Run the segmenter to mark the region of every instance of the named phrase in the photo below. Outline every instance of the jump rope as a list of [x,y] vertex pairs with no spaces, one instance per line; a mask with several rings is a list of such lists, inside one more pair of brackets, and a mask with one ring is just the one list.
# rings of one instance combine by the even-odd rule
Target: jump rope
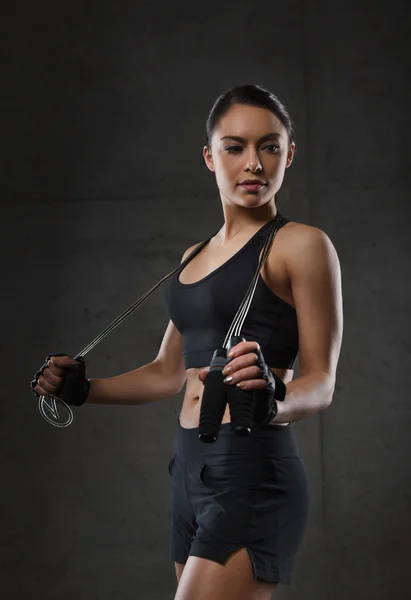
[[[251,402],[253,393],[234,386],[229,386],[223,383],[224,376],[222,372],[226,364],[231,360],[227,355],[232,347],[245,340],[241,335],[241,330],[250,308],[257,284],[259,276],[270,250],[276,234],[284,220],[278,212],[270,226],[256,271],[226,335],[222,346],[214,351],[209,370],[204,386],[200,416],[199,431],[199,439],[204,442],[212,442],[217,439],[219,429],[227,403],[230,409],[232,431],[240,435],[247,435],[251,432],[255,403]],[[73,358],[78,361],[83,362],[86,355],[110,333],[126,319],[163,283],[176,273],[184,269],[190,260],[196,256],[210,239],[200,243],[180,265],[164,277],[114,320],[78,354]],[[55,394],[44,396],[34,392],[39,399],[38,406],[40,413],[49,424],[58,427],[68,427],[73,421],[73,413],[69,405]],[[49,354],[44,364],[36,374],[36,378],[32,382],[33,392],[38,377],[48,365]],[[68,415],[65,419],[59,413],[57,406],[58,404],[66,410]]]

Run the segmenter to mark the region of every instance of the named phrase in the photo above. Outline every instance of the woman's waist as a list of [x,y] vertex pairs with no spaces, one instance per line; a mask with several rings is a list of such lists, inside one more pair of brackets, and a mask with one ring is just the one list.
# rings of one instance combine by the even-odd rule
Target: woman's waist
[[234,433],[231,426],[231,422],[222,422],[218,432],[218,437],[216,441],[211,443],[205,443],[199,439],[200,428],[197,421],[196,426],[189,428],[187,422],[179,417],[174,436],[174,453],[184,460],[196,460],[207,457],[226,455],[248,457],[253,456],[270,457],[299,458],[299,453],[290,424],[284,425],[260,425],[253,422],[250,434],[245,436]]

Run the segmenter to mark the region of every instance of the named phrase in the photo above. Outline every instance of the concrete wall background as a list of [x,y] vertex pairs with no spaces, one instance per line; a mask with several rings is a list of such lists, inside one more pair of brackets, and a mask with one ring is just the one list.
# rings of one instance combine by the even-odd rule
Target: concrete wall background
[[[408,459],[410,449],[409,366],[409,172],[407,154],[410,57],[405,2],[325,1],[250,4],[243,2],[198,6],[182,1],[161,8],[148,0],[137,4],[125,0],[115,3],[23,3],[9,7],[3,23],[1,159],[2,341],[1,465],[4,485],[1,497],[1,589],[13,598],[128,600],[132,598],[173,599],[175,587],[174,571],[168,556],[168,463],[182,393],[166,402],[138,407],[85,406],[75,412],[75,423],[65,431],[51,427],[40,416],[28,384],[47,352],[78,352],[117,315],[177,265],[186,247],[209,236],[223,221],[215,183],[202,164],[203,127],[214,97],[232,85],[248,82],[262,83],[287,104],[296,124],[298,154],[279,195],[279,208],[286,217],[322,228],[330,236],[340,256],[343,275],[345,330],[334,402],[326,412],[292,426],[311,480],[312,506],[308,531],[297,558],[292,587],[280,587],[277,598],[374,600],[407,597],[411,492]],[[88,375],[111,376],[144,364],[155,358],[167,321],[163,286],[124,324],[89,355]]]

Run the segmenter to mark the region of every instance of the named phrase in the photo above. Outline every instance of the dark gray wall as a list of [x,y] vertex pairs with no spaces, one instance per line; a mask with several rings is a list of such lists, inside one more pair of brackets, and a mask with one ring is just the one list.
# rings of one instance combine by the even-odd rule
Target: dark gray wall
[[[96,600],[173,599],[175,587],[174,570],[168,556],[168,462],[182,394],[165,402],[139,407],[85,406],[75,411],[75,422],[69,429],[54,429],[41,418],[28,383],[48,352],[78,352],[117,315],[177,265],[186,247],[209,236],[223,221],[215,183],[202,164],[203,124],[215,96],[236,83],[263,83],[284,101],[296,121],[298,153],[279,196],[279,208],[287,217],[323,228],[335,244],[342,264],[345,319],[344,339],[334,400],[328,411],[292,426],[311,480],[312,506],[308,531],[298,556],[291,588],[282,587],[275,597],[312,600],[373,600],[410,597],[408,577],[411,492],[408,458],[410,454],[409,183],[409,49],[406,2],[316,1],[309,3],[293,1],[262,3],[171,3],[162,8],[153,2],[79,3],[19,3],[3,20],[2,117],[1,238],[2,249],[1,302],[3,319],[1,347],[3,359],[1,421],[3,492],[1,496],[1,588],[11,599]],[[89,355],[89,376],[112,376],[153,360],[168,321],[161,287],[139,311]]]

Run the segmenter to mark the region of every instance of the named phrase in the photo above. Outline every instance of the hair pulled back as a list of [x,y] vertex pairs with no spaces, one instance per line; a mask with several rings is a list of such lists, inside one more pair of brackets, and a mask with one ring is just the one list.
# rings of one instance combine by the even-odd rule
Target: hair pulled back
[[287,110],[278,97],[259,85],[245,85],[241,86],[236,86],[226,91],[219,96],[215,102],[209,114],[206,124],[206,145],[210,147],[212,135],[220,120],[232,105],[239,104],[254,106],[270,110],[283,124],[288,134],[289,144],[293,143],[294,129],[292,120]]

